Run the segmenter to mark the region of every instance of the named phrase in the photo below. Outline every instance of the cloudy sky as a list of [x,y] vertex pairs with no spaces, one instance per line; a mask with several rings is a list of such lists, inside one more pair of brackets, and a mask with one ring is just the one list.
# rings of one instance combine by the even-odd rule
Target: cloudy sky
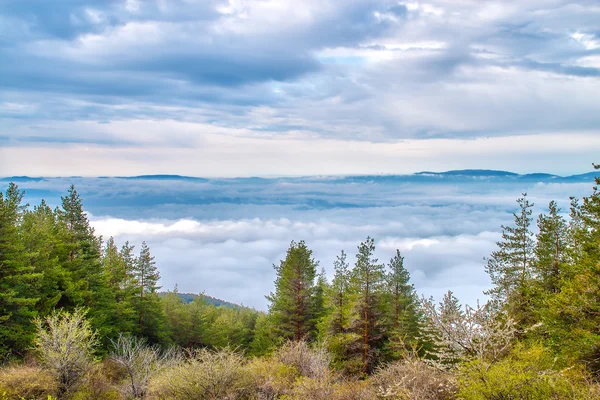
[[[76,183],[97,233],[138,244],[147,240],[161,270],[165,289],[177,283],[182,291],[201,292],[264,309],[274,276],[271,266],[283,256],[290,241],[304,239],[330,275],[333,258],[342,248],[351,255],[368,234],[375,237],[380,259],[385,262],[399,248],[420,294],[438,296],[449,288],[472,304],[489,284],[482,259],[494,249],[502,224],[510,224],[519,193],[529,192],[541,213],[552,197],[568,207],[568,196],[589,194],[592,176],[564,179],[549,177],[391,177],[387,175],[460,169],[496,169],[524,173],[545,172],[564,176],[588,172],[600,153],[600,3],[596,0],[430,0],[422,2],[367,0],[4,0],[0,1],[0,176],[35,176],[60,178],[19,182],[33,205],[43,197],[56,206],[70,183]],[[94,177],[175,174],[218,179],[138,179]],[[0,180],[2,190],[9,180]]]
[[214,177],[389,173],[466,168],[491,168],[527,172],[542,171],[563,174],[585,172],[600,152],[600,5],[597,0],[489,0],[433,0],[417,2],[377,0],[66,0],[2,0],[0,8],[0,175],[86,176],[167,173]]

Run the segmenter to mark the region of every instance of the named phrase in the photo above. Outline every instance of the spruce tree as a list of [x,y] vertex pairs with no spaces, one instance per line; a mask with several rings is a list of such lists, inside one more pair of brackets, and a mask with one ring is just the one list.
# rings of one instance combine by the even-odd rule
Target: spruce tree
[[100,336],[106,340],[117,335],[115,324],[117,317],[115,313],[116,305],[114,297],[110,290],[106,275],[103,269],[101,256],[102,250],[102,238],[96,236],[94,230],[90,225],[80,196],[73,185],[71,185],[66,196],[62,197],[62,207],[58,212],[60,222],[65,226],[66,235],[63,239],[66,252],[66,259],[63,264],[69,274],[70,286],[66,289],[65,294],[57,305],[71,311],[77,307],[84,306],[89,308],[89,316],[92,324],[99,332]]
[[23,213],[26,205],[21,204],[24,194],[14,183],[10,183],[5,195],[0,192],[0,356],[7,356],[11,351],[21,356],[23,351],[28,346],[33,330],[31,319],[36,314],[34,306],[37,301],[30,289],[40,275],[34,273],[33,268],[28,264],[23,241],[19,233],[19,227],[22,221]]
[[57,212],[51,209],[43,199],[40,204],[25,212],[21,226],[21,235],[27,256],[28,263],[40,277],[36,284],[31,289],[35,291],[37,299],[36,309],[40,317],[45,317],[59,304],[67,289],[71,287],[70,274],[63,266],[66,260],[65,245],[62,240],[66,235],[66,229],[59,221]]
[[286,258],[277,265],[273,265],[276,271],[275,292],[266,297],[271,303],[269,309],[274,327],[278,335],[284,339],[290,339],[295,341],[315,339],[317,333],[315,301],[315,284],[317,263],[312,256],[312,250],[308,249],[304,241],[296,242],[292,241],[287,251]]
[[[132,271],[130,266],[131,260],[126,260],[123,253],[118,248],[113,237],[110,237],[105,245],[102,258],[102,262],[103,272],[110,291],[111,300],[114,304],[114,312],[112,315],[112,320],[106,322],[113,326],[114,333],[130,333],[134,330],[136,313],[133,307],[133,301],[135,288],[133,284]],[[127,247],[126,257],[131,257],[130,251]]]
[[137,314],[137,326],[136,330],[138,335],[146,337],[152,343],[158,343],[164,340],[165,335],[164,326],[165,316],[158,295],[158,290],[162,287],[158,283],[160,275],[154,259],[146,242],[142,242],[139,255],[133,271],[133,276],[135,283],[136,297],[134,304]]
[[332,312],[329,329],[329,333],[332,335],[343,333],[348,328],[350,308],[350,294],[349,290],[351,274],[349,262],[347,262],[347,254],[342,250],[340,256],[339,254],[333,264],[334,268],[334,276],[331,285],[331,289],[330,300]]
[[528,288],[532,274],[534,255],[534,235],[530,228],[532,220],[532,205],[527,198],[527,193],[517,200],[519,211],[513,214],[514,220],[514,226],[508,226],[502,225],[502,240],[497,242],[498,250],[492,252],[491,256],[487,261],[486,270],[490,276],[494,287],[486,292],[495,300],[507,305],[513,318],[525,325],[531,323],[531,309],[528,303]]
[[549,203],[549,210],[547,215],[541,214],[537,219],[538,233],[536,238],[535,253],[535,260],[533,264],[533,271],[543,291],[550,293],[555,293],[559,290],[562,277],[563,278],[564,270],[568,262],[569,231],[567,222],[560,214],[560,210],[554,200]]

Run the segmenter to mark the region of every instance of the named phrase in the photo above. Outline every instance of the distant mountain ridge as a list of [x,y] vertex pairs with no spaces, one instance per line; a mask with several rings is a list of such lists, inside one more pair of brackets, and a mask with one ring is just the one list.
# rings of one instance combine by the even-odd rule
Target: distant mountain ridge
[[[119,179],[134,180],[187,181],[205,182],[234,180],[235,181],[263,181],[287,179],[321,179],[336,178],[340,179],[347,178],[369,179],[386,178],[404,178],[417,177],[421,178],[434,177],[455,177],[498,178],[537,179],[559,179],[566,180],[595,178],[599,173],[594,171],[585,173],[563,176],[546,173],[538,173],[520,174],[508,171],[500,170],[474,169],[466,169],[462,170],[451,170],[442,172],[426,171],[422,171],[411,174],[391,174],[369,175],[344,175],[340,176],[330,175],[296,177],[274,177],[270,178],[254,177],[224,178],[211,178],[197,177],[173,174],[161,174],[130,176],[101,176],[96,178],[101,179]],[[40,177],[18,176],[2,177],[0,181],[8,182],[9,181],[25,182],[42,181],[48,179],[66,178],[81,179],[86,178],[77,176],[65,177]]]
[[442,172],[438,172],[426,171],[418,172],[412,175],[423,176],[437,175],[444,176],[516,176],[521,176],[519,174],[507,171],[499,170],[472,169],[471,169],[467,169],[463,170],[453,170]]
[[[235,309],[247,308],[245,306],[237,304],[220,299],[207,295],[203,294],[187,293],[177,293],[178,297],[186,304],[190,303],[198,298],[202,297],[207,303],[215,306],[220,307],[220,306]],[[165,296],[170,292],[159,292],[159,296]]]

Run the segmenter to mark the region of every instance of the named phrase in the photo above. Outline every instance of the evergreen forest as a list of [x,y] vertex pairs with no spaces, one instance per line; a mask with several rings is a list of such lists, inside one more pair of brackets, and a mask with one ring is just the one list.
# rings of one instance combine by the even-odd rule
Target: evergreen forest
[[516,200],[513,223],[501,227],[502,235],[495,250],[482,263],[492,282],[485,304],[463,305],[451,291],[438,302],[417,294],[406,265],[411,265],[398,249],[390,260],[377,259],[375,238],[367,237],[353,249],[341,249],[333,265],[333,278],[328,280],[324,270],[305,241],[291,241],[284,258],[274,267],[276,275],[267,313],[204,296],[187,294],[161,287],[159,266],[146,242],[117,244],[113,238],[99,237],[91,226],[76,188],[72,186],[54,210],[44,201],[34,206],[27,203],[25,193],[12,183],[0,197],[0,399],[490,399],[600,399],[600,177],[585,198],[571,198],[570,210],[560,210],[555,200],[544,206],[547,212],[534,216],[532,203],[525,193]]

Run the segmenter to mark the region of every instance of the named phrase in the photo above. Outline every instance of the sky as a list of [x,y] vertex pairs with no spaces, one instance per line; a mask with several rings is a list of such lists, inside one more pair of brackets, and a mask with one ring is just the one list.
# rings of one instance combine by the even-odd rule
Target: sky
[[0,2],[0,176],[121,176],[164,173],[208,177],[391,174],[471,168],[503,169],[522,173],[542,171],[565,175],[588,171],[600,152],[600,5],[599,1],[537,0],[519,1],[441,0],[414,2],[379,0],[66,0],[4,0]]

